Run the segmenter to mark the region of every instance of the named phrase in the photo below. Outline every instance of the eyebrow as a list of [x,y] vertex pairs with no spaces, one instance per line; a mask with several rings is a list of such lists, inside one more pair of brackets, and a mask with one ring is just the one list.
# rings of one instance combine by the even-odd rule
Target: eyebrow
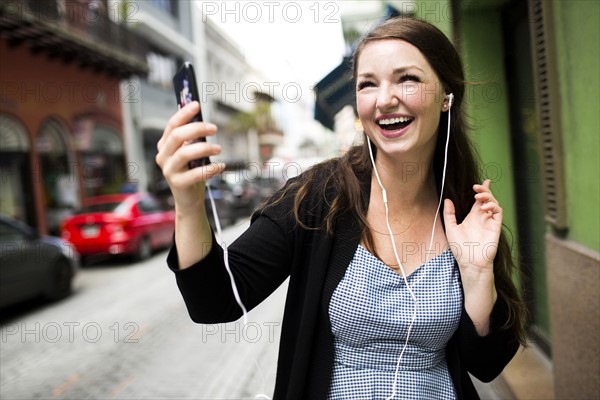
[[[401,74],[407,71],[412,69],[416,69],[422,72],[422,74],[426,72],[421,68],[415,65],[409,65],[402,67],[396,68],[393,70],[393,74],[396,75]],[[374,74],[370,72],[360,74],[356,77],[370,78],[374,77]]]

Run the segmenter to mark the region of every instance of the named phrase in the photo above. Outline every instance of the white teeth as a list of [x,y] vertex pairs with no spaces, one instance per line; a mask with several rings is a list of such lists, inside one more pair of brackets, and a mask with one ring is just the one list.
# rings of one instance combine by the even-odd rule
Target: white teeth
[[409,122],[413,119],[409,117],[398,117],[396,118],[382,119],[377,122],[381,125],[389,125],[399,123]]

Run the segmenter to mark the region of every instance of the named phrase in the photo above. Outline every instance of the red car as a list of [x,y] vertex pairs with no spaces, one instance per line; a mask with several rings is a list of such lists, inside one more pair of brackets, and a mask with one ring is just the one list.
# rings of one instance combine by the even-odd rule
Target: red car
[[72,243],[82,257],[101,254],[118,255],[126,254],[135,256],[137,260],[147,259],[155,249],[167,247],[171,243],[174,230],[174,211],[163,209],[155,198],[149,194],[143,193],[104,195],[85,199],[83,208],[76,214],[66,219],[62,225],[62,238]]

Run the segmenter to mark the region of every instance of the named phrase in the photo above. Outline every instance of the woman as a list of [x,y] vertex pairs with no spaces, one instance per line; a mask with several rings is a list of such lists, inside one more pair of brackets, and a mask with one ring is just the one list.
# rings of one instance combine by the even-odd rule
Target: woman
[[[243,304],[250,310],[274,291],[286,278],[290,277],[282,329],[275,392],[275,399],[365,398],[478,399],[468,373],[484,381],[493,380],[502,370],[525,340],[523,307],[511,277],[513,267],[508,244],[502,232],[502,210],[491,191],[489,180],[481,183],[465,126],[463,113],[464,77],[458,54],[446,37],[435,27],[417,19],[393,18],[372,29],[358,45],[354,57],[357,109],[367,140],[340,158],[329,160],[292,179],[271,201],[253,215],[250,227],[228,250],[228,258]],[[199,108],[196,103],[175,113],[158,144],[157,161],[172,189],[177,211],[175,243],[168,257],[192,319],[203,324],[233,321],[243,314],[232,293],[222,251],[212,235],[204,207],[204,181],[222,171],[223,165],[187,170],[187,161],[220,153],[219,146],[203,143],[183,145],[198,137],[216,134],[216,126],[201,123],[184,125]],[[443,195],[443,219],[436,218]]]

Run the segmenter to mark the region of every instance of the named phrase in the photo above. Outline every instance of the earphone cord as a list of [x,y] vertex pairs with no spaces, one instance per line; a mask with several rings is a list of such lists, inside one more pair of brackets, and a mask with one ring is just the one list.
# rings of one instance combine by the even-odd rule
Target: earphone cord
[[[236,301],[243,313],[243,324],[246,328],[248,321],[247,314],[248,314],[247,310],[242,301],[229,264],[228,257],[228,251],[226,243],[222,239],[222,231],[211,188],[208,182],[206,182],[206,190],[208,194],[213,214],[215,225],[217,232],[217,239],[219,243],[221,243],[224,253],[223,257],[225,266],[229,276],[232,290]],[[262,380],[262,389],[263,393],[255,395],[255,399],[266,399],[270,400],[269,396],[265,394],[266,390],[266,378],[264,372],[261,368],[256,357],[253,357],[255,365]]]
[[[382,191],[382,195],[383,199],[386,217],[386,223],[395,257],[400,269],[405,284],[414,302],[414,311],[407,332],[406,338],[398,359],[396,366],[391,395],[385,400],[392,400],[396,395],[399,369],[401,364],[402,358],[407,347],[410,336],[416,318],[419,303],[416,296],[408,282],[406,275],[398,254],[393,234],[389,220],[389,210],[387,197],[387,193],[382,183],[376,167],[371,145],[372,144],[368,136],[366,136],[368,143],[369,152],[376,179]],[[448,109],[448,123],[445,148],[443,171],[439,200],[437,206],[432,227],[430,241],[427,254],[431,254],[435,232],[435,228],[442,201],[446,175],[447,163],[447,157],[449,145],[451,114]]]

